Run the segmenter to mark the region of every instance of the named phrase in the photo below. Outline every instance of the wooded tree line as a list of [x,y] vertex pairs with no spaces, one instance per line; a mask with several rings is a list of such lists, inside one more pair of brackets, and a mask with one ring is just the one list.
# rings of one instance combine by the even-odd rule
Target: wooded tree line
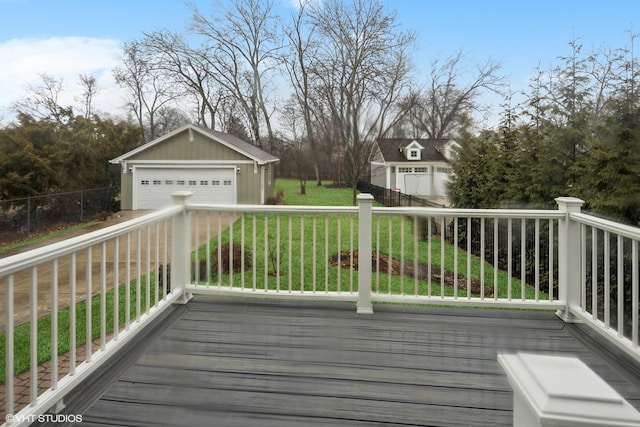
[[42,194],[56,193],[86,188],[104,187],[118,185],[120,172],[117,166],[110,165],[108,161],[127,151],[139,146],[142,141],[141,135],[137,126],[126,120],[103,119],[95,115],[89,118],[79,115],[73,115],[73,110],[58,113],[58,120],[40,119],[21,112],[14,123],[0,129],[0,200],[12,199]]
[[499,129],[461,138],[465,145],[453,167],[454,175],[449,186],[449,196],[454,205],[472,208],[533,207],[555,208],[554,198],[563,195],[578,197],[586,201],[586,209],[611,218],[636,225],[640,222],[640,107],[638,90],[639,64],[632,48],[639,35],[630,34],[628,46],[616,49],[603,48],[587,52],[577,39],[569,43],[571,54],[560,58],[559,65],[549,70],[538,69],[522,102],[516,105],[504,104]]

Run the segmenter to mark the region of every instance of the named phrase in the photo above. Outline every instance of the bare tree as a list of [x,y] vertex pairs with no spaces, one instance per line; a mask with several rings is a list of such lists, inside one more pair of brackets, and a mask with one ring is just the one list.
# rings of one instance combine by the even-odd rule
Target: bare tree
[[63,89],[62,79],[57,79],[45,73],[40,73],[41,84],[36,86],[30,85],[26,88],[28,95],[12,103],[12,108],[21,113],[43,120],[51,120],[59,123],[63,123],[64,119],[72,115],[72,107],[62,107],[59,102],[59,97]]
[[80,101],[82,104],[82,108],[84,112],[84,117],[88,119],[92,116],[93,112],[93,102],[94,98],[100,90],[98,86],[96,77],[86,74],[81,74],[79,77],[80,83],[83,89],[81,96],[75,101]]
[[[470,76],[463,76],[463,52],[460,51],[443,61],[437,59],[432,62],[427,82],[422,90],[411,93],[403,102],[412,106],[408,117],[415,129],[424,137],[437,139],[451,137],[458,131],[462,130],[462,125],[469,122],[470,117],[474,111],[478,111],[481,107],[478,101],[479,96],[485,91],[500,93],[505,84],[504,77],[498,74],[501,68],[500,63],[490,59],[483,63],[477,65],[474,73]],[[465,85],[463,81],[470,81]]]
[[308,133],[305,122],[306,120],[304,111],[300,107],[299,100],[297,95],[293,95],[282,108],[282,124],[287,132],[287,137],[283,138],[283,155],[292,159],[296,166],[296,174],[298,178],[300,186],[300,194],[306,194],[307,172],[307,167],[309,160],[307,155],[309,146],[304,135]]
[[[315,124],[316,118],[314,114],[313,102],[314,90],[311,80],[319,45],[314,38],[316,25],[312,22],[306,22],[309,0],[301,2],[296,14],[292,14],[292,25],[284,31],[289,42],[288,49],[283,55],[282,59],[292,84],[296,101],[302,116],[306,138],[294,137],[297,142],[308,141],[312,152],[312,160],[317,186],[322,185],[319,165],[320,159],[318,143],[315,133]],[[292,105],[287,105],[290,111],[284,115],[286,119],[289,114],[294,112]],[[295,149],[294,153],[301,154],[303,150]],[[301,193],[306,184],[301,183]]]
[[182,35],[165,30],[160,30],[144,34],[142,42],[147,50],[153,53],[156,60],[157,66],[173,77],[178,84],[182,86],[196,104],[196,110],[197,122],[212,129],[216,127],[216,123],[219,118],[219,109],[222,98],[228,96],[221,91],[219,86],[213,78],[207,61],[203,60],[204,56],[198,49],[191,48]]
[[229,10],[218,8],[212,18],[207,18],[192,4],[193,18],[192,29],[206,39],[201,58],[208,64],[208,72],[222,87],[236,98],[248,119],[252,136],[256,145],[262,147],[260,124],[265,124],[269,140],[273,140],[273,132],[271,124],[271,113],[265,98],[265,81],[269,80],[265,74],[273,70],[281,45],[277,35],[277,21],[272,14],[273,0],[232,0]]
[[175,84],[162,68],[158,66],[153,55],[144,44],[138,41],[134,41],[125,44],[123,51],[124,55],[122,67],[117,67],[113,72],[114,78],[119,85],[128,91],[129,98],[128,105],[134,114],[147,141],[155,139],[156,135],[156,116],[159,110],[176,99],[177,95],[174,90]]
[[385,133],[389,126],[388,114],[391,107],[407,87],[408,75],[408,52],[415,38],[412,33],[401,31],[396,22],[396,14],[385,10],[381,1],[355,0],[348,2],[337,0],[329,0],[312,4],[311,19],[316,26],[320,41],[314,73],[319,85],[317,90],[330,116],[330,124],[337,127],[339,150],[343,154],[347,179],[353,191],[353,203],[355,203],[357,181],[362,178],[368,169],[371,152],[376,138]]

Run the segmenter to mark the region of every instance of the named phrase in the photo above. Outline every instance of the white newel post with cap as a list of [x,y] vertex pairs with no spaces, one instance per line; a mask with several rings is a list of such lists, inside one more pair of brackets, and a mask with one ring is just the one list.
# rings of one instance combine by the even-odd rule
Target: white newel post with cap
[[581,248],[580,225],[569,218],[569,214],[574,213],[580,213],[584,201],[580,199],[572,197],[559,197],[555,199],[559,211],[565,213],[565,217],[559,220],[558,239],[558,294],[559,300],[565,302],[565,306],[564,310],[559,310],[556,314],[566,322],[572,323],[577,321],[576,317],[571,315],[570,306],[580,306],[581,272],[580,273],[581,264]]
[[188,201],[193,193],[186,191],[179,191],[171,195],[175,205],[183,206],[182,211],[173,217],[172,232],[172,236],[171,269],[170,273],[171,281],[171,291],[182,292],[182,297],[175,302],[179,303],[185,303],[189,301],[192,295],[185,292],[185,287],[189,280],[190,238],[191,234],[190,227],[190,219],[186,207]]
[[372,263],[371,259],[372,247],[372,205],[374,198],[371,194],[362,193],[357,196],[359,211],[359,226],[358,230],[359,234],[358,259],[358,290],[357,313],[368,314],[373,313],[372,300],[372,288],[371,284],[372,276]]
[[528,353],[498,354],[498,361],[506,373],[514,394],[513,401],[513,427],[623,427],[640,426],[640,413],[633,407],[608,384],[579,359],[572,357],[566,357]]

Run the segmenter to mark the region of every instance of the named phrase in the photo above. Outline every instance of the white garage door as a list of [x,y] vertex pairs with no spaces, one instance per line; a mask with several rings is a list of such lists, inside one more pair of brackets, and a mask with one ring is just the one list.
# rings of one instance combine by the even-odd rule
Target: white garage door
[[171,194],[177,191],[188,191],[193,193],[190,202],[197,203],[208,203],[231,204],[235,203],[236,185],[236,179],[235,168],[137,168],[134,175],[133,209],[156,209],[168,206],[172,203]]

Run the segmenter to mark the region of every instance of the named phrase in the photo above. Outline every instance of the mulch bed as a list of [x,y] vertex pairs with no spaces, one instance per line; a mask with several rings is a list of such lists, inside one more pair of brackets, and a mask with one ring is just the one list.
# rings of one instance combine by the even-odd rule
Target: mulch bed
[[[413,278],[415,273],[413,260],[405,260],[401,273],[401,264],[400,260],[394,258],[390,259],[387,255],[381,253],[379,256],[379,271],[382,273],[387,273],[391,270],[391,274],[398,275],[403,274]],[[419,263],[417,275],[419,280],[431,281],[433,283],[440,283],[443,273],[445,285],[454,286],[454,273],[447,270],[442,271],[439,267],[431,265],[431,277],[428,278],[428,264]],[[340,261],[340,268],[351,268],[350,261],[353,261],[353,268],[357,268],[359,255],[358,250],[354,250],[352,258],[350,251],[342,251],[339,258],[337,253],[328,258],[332,266],[337,266]],[[480,279],[471,278],[471,294],[480,295],[481,285]],[[465,290],[467,286],[467,277],[458,274],[458,290]],[[377,272],[377,253],[371,252],[372,266],[372,270]],[[484,286],[484,295],[487,297],[493,297],[493,287]]]

